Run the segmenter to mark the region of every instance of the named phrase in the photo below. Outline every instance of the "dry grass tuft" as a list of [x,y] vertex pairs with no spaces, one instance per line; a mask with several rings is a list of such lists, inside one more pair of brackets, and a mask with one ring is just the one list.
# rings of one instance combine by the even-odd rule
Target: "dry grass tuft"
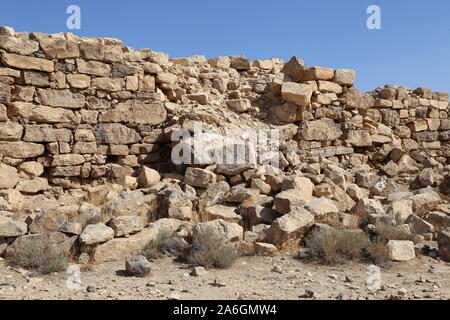
[[25,243],[19,248],[15,254],[11,256],[9,263],[14,266],[17,266],[43,274],[47,274],[55,272],[65,271],[68,266],[69,260],[68,256],[58,251],[46,242],[32,242],[30,241]]
[[166,246],[166,241],[172,237],[174,232],[170,232],[172,231],[165,229],[161,229],[158,233],[155,239],[149,242],[143,249],[141,254],[147,258],[148,260],[152,260],[160,258],[164,253]]
[[207,228],[199,232],[194,238],[190,253],[188,254],[187,259],[190,264],[202,266],[208,268],[219,268],[223,269],[231,267],[237,259],[238,255],[236,249],[231,245],[227,243],[215,233],[212,228]]

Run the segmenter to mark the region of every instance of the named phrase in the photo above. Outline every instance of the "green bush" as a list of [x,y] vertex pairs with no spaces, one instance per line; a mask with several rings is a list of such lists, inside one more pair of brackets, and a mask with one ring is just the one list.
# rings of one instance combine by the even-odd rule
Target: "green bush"
[[236,249],[231,245],[227,243],[220,237],[216,234],[212,228],[207,228],[202,230],[194,237],[191,249],[187,257],[188,263],[195,265],[202,266],[206,268],[219,268],[223,269],[231,267],[238,257]]
[[11,265],[21,267],[30,270],[38,272],[42,274],[47,274],[55,272],[65,271],[68,267],[69,259],[67,255],[57,250],[46,242],[28,241],[18,248],[18,250],[12,256],[9,262]]
[[165,250],[166,245],[166,241],[173,236],[173,232],[167,229],[162,229],[157,234],[155,239],[149,242],[143,249],[141,253],[144,256],[149,260],[152,260],[160,258],[163,254]]

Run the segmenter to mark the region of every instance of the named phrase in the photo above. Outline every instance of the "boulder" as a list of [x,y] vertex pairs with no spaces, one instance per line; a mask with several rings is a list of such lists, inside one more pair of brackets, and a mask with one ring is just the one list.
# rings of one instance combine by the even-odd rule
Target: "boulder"
[[254,250],[257,255],[262,256],[268,256],[272,257],[277,255],[278,254],[278,250],[276,246],[272,244],[268,243],[256,242],[254,244]]
[[28,227],[26,223],[18,221],[14,221],[12,218],[0,216],[0,239],[5,238],[11,238],[21,236],[26,234],[28,230]]
[[304,84],[300,84],[292,82],[283,83],[281,90],[282,98],[287,102],[291,102],[297,105],[302,107],[306,107],[310,104],[310,100],[312,95],[312,90],[310,85]]
[[438,245],[438,253],[440,257],[447,261],[450,261],[450,228],[446,228],[445,230],[441,231],[438,235],[437,239]]
[[297,206],[301,206],[307,203],[312,200],[312,195],[303,193],[303,192],[297,189],[288,189],[290,190],[283,191],[276,195],[274,199],[274,209],[281,214],[286,214],[290,212],[293,208]]
[[390,240],[387,245],[389,250],[389,256],[391,260],[396,261],[407,261],[412,260],[416,257],[414,247],[414,243],[411,241]]
[[140,187],[145,188],[150,188],[157,184],[161,179],[161,177],[157,171],[153,169],[144,166],[142,168],[138,178],[138,183]]
[[79,239],[80,243],[84,245],[95,245],[103,243],[114,238],[114,230],[111,228],[101,223],[99,224],[94,224],[86,226],[82,233],[80,234]]
[[216,205],[213,206],[205,208],[205,212],[209,218],[210,220],[221,219],[227,222],[234,222],[238,223],[242,220],[241,216],[236,213],[237,212],[237,208],[232,206]]
[[139,277],[144,277],[149,275],[151,271],[151,266],[148,260],[143,256],[136,256],[126,260],[126,270],[129,275]]
[[114,218],[110,221],[109,225],[114,231],[114,236],[119,237],[136,233],[142,230],[144,226],[141,218],[137,216],[122,216]]
[[266,241],[273,244],[279,248],[292,244],[291,242],[298,239],[302,237],[309,228],[313,225],[314,221],[314,216],[305,209],[301,207],[293,207],[289,213],[277,219],[272,223],[270,227],[266,232]]
[[156,238],[158,234],[162,230],[167,230],[170,232],[175,232],[180,228],[182,221],[174,219],[161,219],[149,225],[150,226],[137,233],[126,238],[115,238],[102,244],[98,245],[92,255],[92,259],[97,262],[122,261],[129,258],[139,254],[148,243]]
[[194,236],[200,232],[210,228],[214,231],[213,232],[226,242],[235,242],[243,239],[243,233],[244,233],[243,229],[239,224],[235,223],[228,222],[220,219],[217,219],[212,221],[202,223],[195,225],[192,231]]
[[9,246],[7,248],[5,253],[6,257],[10,257],[17,253],[17,251],[26,246],[27,247],[31,246],[35,243],[44,243],[56,251],[62,253],[66,255],[70,255],[73,251],[75,242],[78,237],[71,237],[64,234],[60,232],[48,232],[36,234],[20,236]]

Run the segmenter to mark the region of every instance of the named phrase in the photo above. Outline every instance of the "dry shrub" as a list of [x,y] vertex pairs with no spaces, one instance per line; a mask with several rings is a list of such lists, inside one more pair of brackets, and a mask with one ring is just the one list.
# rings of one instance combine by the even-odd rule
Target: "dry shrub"
[[384,264],[388,262],[389,260],[389,249],[384,241],[378,240],[375,241],[370,243],[366,250],[371,260],[376,264]]
[[65,271],[68,267],[69,259],[67,255],[57,250],[47,242],[39,241],[28,241],[19,247],[15,254],[12,255],[9,262],[11,265],[21,267],[30,270],[38,272],[42,274],[47,274],[55,272]]
[[332,228],[330,229],[322,229],[314,231],[310,237],[306,241],[306,245],[313,250],[316,256],[320,257],[324,263],[331,264],[341,263],[349,260],[353,260],[361,257],[363,250],[367,248],[370,242],[367,236],[361,232],[342,229]]
[[173,232],[167,229],[161,229],[156,236],[156,238],[148,243],[143,249],[141,253],[144,256],[149,260],[152,260],[160,258],[163,254],[165,250],[166,245],[166,241],[173,236]]
[[212,268],[212,267],[225,269],[231,267],[238,257],[236,249],[231,245],[227,243],[220,237],[216,234],[212,228],[206,228],[200,231],[194,238],[192,247],[187,257],[188,263],[208,268]]

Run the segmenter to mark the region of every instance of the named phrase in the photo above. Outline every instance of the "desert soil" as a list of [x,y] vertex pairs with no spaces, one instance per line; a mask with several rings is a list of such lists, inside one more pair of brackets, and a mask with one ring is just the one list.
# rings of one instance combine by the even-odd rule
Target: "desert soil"
[[[227,270],[208,270],[206,274],[201,276],[190,276],[191,268],[168,257],[152,262],[153,269],[151,275],[145,278],[127,277],[124,263],[114,262],[91,266],[88,270],[81,271],[81,289],[68,289],[66,281],[70,275],[64,272],[43,276],[18,268],[9,267],[5,261],[0,261],[0,299],[29,300],[37,299],[54,300],[157,300],[164,299],[201,300],[217,299],[224,300],[248,299],[255,300],[271,299],[278,300],[323,299],[327,300],[342,299],[388,299],[394,297],[405,299],[450,299],[450,263],[422,256],[410,262],[391,263],[381,269],[381,290],[373,292],[368,289],[366,283],[368,276],[368,264],[356,263],[334,266],[326,266],[313,262],[306,263],[295,259],[293,255],[285,255],[272,258],[264,257],[241,257],[232,268]],[[305,298],[305,292],[311,295]]]

